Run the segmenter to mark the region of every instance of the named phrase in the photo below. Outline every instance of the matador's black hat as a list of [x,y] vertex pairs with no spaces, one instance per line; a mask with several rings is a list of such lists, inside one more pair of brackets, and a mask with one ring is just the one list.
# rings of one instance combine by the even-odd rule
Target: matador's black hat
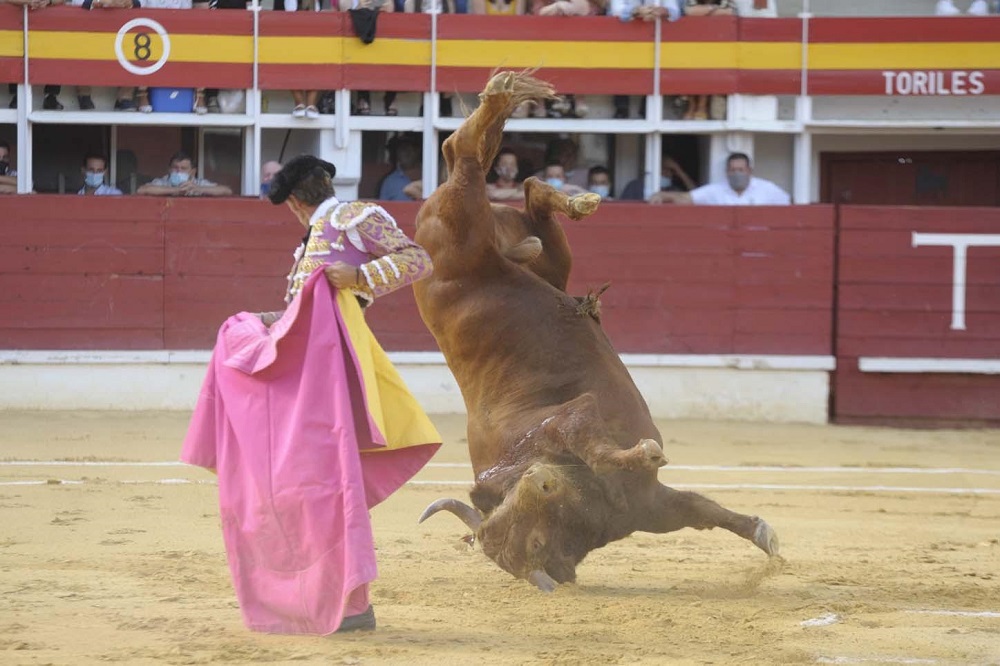
[[283,204],[301,181],[310,176],[320,177],[326,173],[332,179],[336,173],[335,165],[311,155],[303,155],[294,158],[286,164],[282,168],[272,179],[269,198],[273,204]]

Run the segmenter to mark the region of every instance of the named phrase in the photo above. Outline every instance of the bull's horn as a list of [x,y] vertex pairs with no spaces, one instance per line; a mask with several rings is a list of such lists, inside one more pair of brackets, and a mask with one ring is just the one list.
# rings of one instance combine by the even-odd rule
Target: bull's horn
[[526,579],[543,592],[553,592],[558,585],[556,581],[543,570],[540,569],[532,571]]
[[468,527],[477,532],[482,522],[482,517],[476,509],[459,500],[451,498],[443,498],[435,501],[428,506],[423,512],[417,522],[421,523],[429,517],[440,511],[445,510],[451,512],[462,520]]

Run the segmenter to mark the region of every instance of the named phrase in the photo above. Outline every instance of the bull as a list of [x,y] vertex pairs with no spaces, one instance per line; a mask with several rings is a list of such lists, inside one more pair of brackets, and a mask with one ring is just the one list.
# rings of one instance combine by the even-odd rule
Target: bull
[[505,121],[521,102],[556,96],[553,87],[525,72],[500,72],[491,78],[480,96],[480,105],[442,145],[448,178],[419,209],[415,239],[433,257],[434,275],[413,285],[421,317],[433,334],[461,390],[468,415],[468,446],[475,477],[470,504],[454,498],[437,499],[420,516],[420,522],[442,510],[455,514],[471,529],[486,555],[506,571],[548,592],[576,578],[576,567],[589,552],[636,532],[667,533],[687,527],[698,529],[724,528],[752,542],[770,556],[778,555],[777,535],[762,518],[736,513],[699,494],[673,489],[658,482],[657,469],[666,464],[661,436],[638,389],[601,327],[598,294],[576,299],[565,292],[573,258],[557,213],[578,220],[594,212],[601,198],[591,193],[570,197],[531,177],[525,181],[525,211],[489,202],[484,179],[500,147]]

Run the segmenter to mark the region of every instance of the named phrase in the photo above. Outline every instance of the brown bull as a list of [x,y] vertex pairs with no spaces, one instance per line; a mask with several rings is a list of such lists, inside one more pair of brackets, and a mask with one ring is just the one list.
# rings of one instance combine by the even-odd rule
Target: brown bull
[[470,494],[474,508],[456,499],[437,500],[422,514],[420,521],[443,509],[456,514],[473,530],[485,553],[506,571],[549,592],[559,583],[575,580],[575,567],[590,551],[637,531],[664,533],[688,527],[699,529],[723,528],[751,541],[770,555],[777,554],[777,537],[764,520],[732,512],[696,493],[678,491],[658,483],[656,470],[665,463],[661,438],[645,402],[600,325],[595,296],[578,300],[565,293],[571,262],[570,250],[556,212],[577,220],[594,211],[601,199],[592,193],[570,198],[532,177],[525,182],[526,211],[489,203],[484,178],[500,146],[504,122],[522,101],[553,96],[551,87],[527,74],[503,72],[493,76],[480,96],[481,104],[443,145],[449,178],[425,203],[418,214],[416,238],[435,262],[433,276],[414,285],[421,316],[436,339],[462,391],[468,414],[468,441],[476,482]]

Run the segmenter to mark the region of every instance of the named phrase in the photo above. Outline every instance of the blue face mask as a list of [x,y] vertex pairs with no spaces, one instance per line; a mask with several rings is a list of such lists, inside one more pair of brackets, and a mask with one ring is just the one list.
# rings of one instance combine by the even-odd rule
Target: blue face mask
[[260,188],[260,194],[264,197],[268,196],[271,188],[271,182],[261,183]]
[[665,190],[669,189],[672,185],[672,178],[668,176],[661,176],[660,183],[660,189]]
[[564,186],[564,181],[559,178],[546,178],[546,182],[554,188],[556,189],[560,189]]
[[101,186],[104,181],[104,174],[102,173],[87,172],[85,175],[85,183],[87,187],[95,189]]
[[589,188],[592,193],[598,194],[601,198],[607,198],[610,193],[610,189],[608,185],[593,185]]
[[170,185],[175,187],[181,185],[189,180],[189,174],[181,172],[171,172],[169,175],[169,181]]

